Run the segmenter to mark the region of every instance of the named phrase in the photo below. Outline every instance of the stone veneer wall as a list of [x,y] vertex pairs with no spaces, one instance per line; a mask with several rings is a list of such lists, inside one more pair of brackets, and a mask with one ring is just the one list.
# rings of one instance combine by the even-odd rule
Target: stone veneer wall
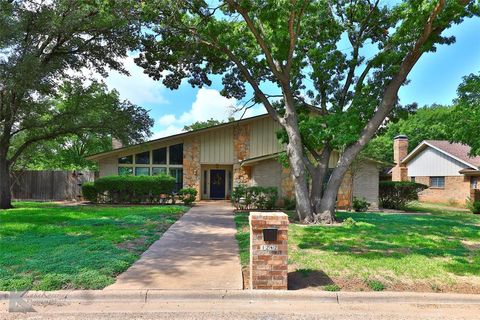
[[249,184],[251,175],[251,167],[241,167],[239,162],[246,159],[250,157],[250,124],[240,124],[235,126],[233,130],[234,152],[233,179],[234,186],[241,184]]
[[[281,179],[281,193],[284,198],[294,199],[294,186],[293,181],[291,177],[291,172],[289,168],[282,168]],[[282,200],[283,202],[283,199],[279,199]]]
[[[445,188],[429,188],[419,192],[419,201],[441,203],[445,203],[453,205],[465,205],[467,199],[470,195],[470,177],[461,175],[463,176],[445,176]],[[430,183],[430,177],[426,176],[415,176],[415,182],[427,185],[427,187]]]
[[200,200],[201,192],[200,188],[201,184],[201,176],[200,153],[200,144],[198,136],[194,136],[184,141],[183,166],[183,187],[194,188],[197,190],[197,200]]
[[352,204],[353,186],[353,181],[351,171],[348,171],[345,175],[337,195],[337,208],[342,209],[350,209]]

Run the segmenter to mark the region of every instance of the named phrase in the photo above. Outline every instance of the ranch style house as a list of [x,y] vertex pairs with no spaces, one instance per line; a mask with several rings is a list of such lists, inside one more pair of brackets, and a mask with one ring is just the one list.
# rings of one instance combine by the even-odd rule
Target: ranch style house
[[458,143],[452,143],[442,140],[424,140],[414,149],[408,154],[408,137],[401,135],[394,138],[394,161],[396,165],[391,170],[393,181],[412,181],[423,184],[429,187],[419,193],[419,200],[424,202],[445,203],[453,205],[465,205],[468,199],[476,200],[480,200],[479,185],[478,183],[480,175],[480,156],[470,157],[470,147],[466,145]]
[[[228,199],[233,187],[240,184],[252,186],[277,187],[280,200],[294,197],[293,185],[290,175],[290,170],[279,163],[278,156],[284,149],[277,139],[277,133],[282,127],[267,115],[260,115],[203,129],[186,132],[126,147],[120,147],[107,152],[91,155],[87,159],[98,162],[100,177],[112,175],[153,175],[167,173],[175,177],[177,184],[176,188],[191,187],[198,191],[198,199]],[[378,188],[380,164],[374,160],[364,159],[357,162],[345,177],[338,195],[337,206],[341,208],[350,208],[354,197],[367,199],[373,209],[378,209]],[[339,152],[333,152],[330,159],[330,167],[334,168],[339,157]],[[321,181],[313,181],[313,183],[324,183]]]

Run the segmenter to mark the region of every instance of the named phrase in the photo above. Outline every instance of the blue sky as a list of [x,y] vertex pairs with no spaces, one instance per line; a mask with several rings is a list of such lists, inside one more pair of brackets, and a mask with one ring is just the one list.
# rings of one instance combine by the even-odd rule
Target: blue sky
[[[131,57],[125,60],[125,65],[132,75],[126,76],[112,72],[106,80],[107,86],[120,92],[121,97],[150,110],[150,115],[155,121],[153,138],[174,134],[180,132],[184,126],[199,120],[203,121],[211,118],[225,120],[231,115],[232,107],[241,103],[233,99],[227,99],[219,94],[221,87],[221,78],[214,77],[212,86],[200,89],[194,89],[187,83],[182,84],[178,90],[172,91],[166,88],[159,82],[154,81],[144,74],[141,68],[137,67]],[[446,32],[447,35],[455,34],[457,42],[452,45],[439,47],[437,52],[425,54],[420,60],[412,71],[409,77],[410,83],[400,89],[399,96],[403,104],[416,102],[421,106],[435,104],[449,104],[456,95],[456,88],[466,74],[480,72],[480,18],[468,19],[460,25],[456,25]],[[247,116],[257,115],[265,112],[261,105],[248,111]]]

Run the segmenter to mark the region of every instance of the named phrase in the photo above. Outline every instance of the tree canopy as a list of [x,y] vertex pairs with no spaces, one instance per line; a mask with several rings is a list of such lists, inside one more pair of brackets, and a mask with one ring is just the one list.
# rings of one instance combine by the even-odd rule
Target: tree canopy
[[[226,123],[225,121],[213,119],[214,118],[211,118],[205,121],[197,121],[189,125],[184,126],[183,131],[190,131],[202,129],[214,126],[221,124]],[[229,118],[227,122],[231,122],[235,120],[234,118]]]
[[457,97],[451,105],[445,106],[438,105],[426,106],[411,113],[406,117],[397,121],[391,121],[380,131],[375,138],[371,140],[363,152],[367,156],[388,162],[392,162],[393,158],[393,140],[396,135],[406,135],[409,139],[409,151],[411,151],[424,140],[446,140],[452,142],[457,142],[466,144],[471,146],[472,155],[476,155],[480,154],[480,145],[477,138],[480,119],[480,74],[471,74],[464,77],[462,82],[457,89]]
[[121,59],[126,57],[129,50],[135,47],[141,29],[137,19],[139,6],[138,1],[119,1],[62,0],[48,1],[14,1],[0,0],[0,208],[11,208],[9,170],[25,150],[40,142],[64,136],[96,132],[118,135],[127,142],[141,141],[149,132],[151,121],[145,110],[128,102],[119,101],[117,93],[107,93],[105,87],[99,83],[85,84],[88,74],[95,73],[105,75],[108,69],[125,72]]
[[[435,52],[438,45],[454,43],[455,37],[442,35],[444,30],[468,17],[478,14],[478,2],[466,0],[403,0],[392,5],[368,0],[352,1],[271,1],[249,0],[245,1],[225,0],[212,5],[205,1],[188,1],[146,0],[144,4],[144,20],[149,31],[143,35],[138,62],[153,79],[161,80],[168,88],[177,89],[184,78],[194,87],[211,85],[211,75],[222,75],[223,95],[245,100],[246,107],[260,102],[272,118],[280,123],[285,130],[287,143],[286,149],[295,186],[295,195],[300,218],[313,222],[319,221],[332,222],[338,189],[350,165],[389,115],[402,108],[398,103],[398,89],[407,82],[408,75],[424,52]],[[327,173],[328,159],[333,148],[342,151],[342,155],[325,188],[318,184],[313,184],[309,192],[306,178],[307,172],[314,177],[313,181],[323,181]],[[299,118],[298,110],[301,106],[309,109],[308,117]],[[253,91],[253,97],[247,97],[247,84]]]

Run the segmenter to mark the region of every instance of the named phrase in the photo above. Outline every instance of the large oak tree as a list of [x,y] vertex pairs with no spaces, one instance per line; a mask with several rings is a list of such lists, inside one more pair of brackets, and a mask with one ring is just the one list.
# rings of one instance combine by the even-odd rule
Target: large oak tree
[[[203,0],[145,0],[143,13],[147,24],[141,48],[142,53],[137,62],[150,76],[163,82],[169,88],[176,89],[184,78],[193,86],[211,85],[211,74],[222,74],[225,96],[248,100],[246,84],[253,90],[253,103],[262,103],[269,115],[285,129],[288,141],[286,148],[293,179],[298,212],[301,219],[311,222],[322,221],[328,223],[333,221],[337,191],[350,165],[387,117],[398,105],[398,90],[406,81],[409,73],[425,52],[433,52],[439,44],[452,44],[455,38],[442,36],[444,30],[468,17],[478,14],[478,4],[468,0],[404,0],[392,5],[383,4],[378,0],[322,0],[318,1],[298,0],[232,0],[218,1],[214,6]],[[328,158],[333,149],[341,151],[341,156],[325,187],[321,183],[327,174]],[[298,109],[305,107],[311,110],[307,119],[300,119]],[[313,178],[309,197],[307,173]],[[279,94],[282,100],[280,109],[274,106]]]
[[11,208],[10,179],[9,170],[22,153],[37,142],[53,139],[63,135],[82,134],[89,132],[111,133],[127,141],[138,141],[148,134],[151,122],[146,110],[119,100],[118,95],[107,92],[102,84],[94,83],[88,85],[82,84],[82,73],[95,72],[104,75],[108,69],[124,71],[121,60],[136,43],[137,36],[141,29],[136,19],[138,1],[64,0],[41,1],[0,0],[0,209]]

